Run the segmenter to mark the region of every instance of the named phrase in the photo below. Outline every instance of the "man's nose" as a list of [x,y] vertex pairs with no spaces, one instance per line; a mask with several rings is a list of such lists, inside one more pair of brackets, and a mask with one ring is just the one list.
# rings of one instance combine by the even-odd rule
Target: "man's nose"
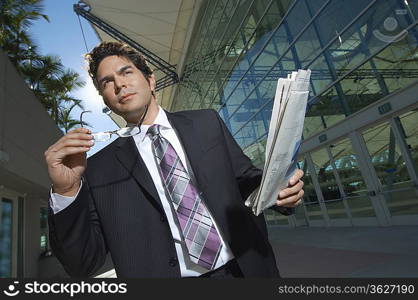
[[114,82],[115,92],[117,93],[124,87],[126,87],[126,83],[124,79],[118,76],[116,76],[114,80]]

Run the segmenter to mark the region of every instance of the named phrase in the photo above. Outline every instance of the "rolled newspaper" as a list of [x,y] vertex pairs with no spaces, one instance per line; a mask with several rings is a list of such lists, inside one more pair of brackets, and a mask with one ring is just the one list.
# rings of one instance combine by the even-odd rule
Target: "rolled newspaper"
[[296,168],[296,160],[301,141],[303,127],[309,90],[310,70],[298,70],[298,72],[293,72],[286,78],[280,78],[277,85],[265,152],[265,162],[261,184],[248,198],[245,202],[245,206],[252,207],[253,214],[258,215],[267,208],[275,205],[280,190],[287,187],[289,179],[293,174]]

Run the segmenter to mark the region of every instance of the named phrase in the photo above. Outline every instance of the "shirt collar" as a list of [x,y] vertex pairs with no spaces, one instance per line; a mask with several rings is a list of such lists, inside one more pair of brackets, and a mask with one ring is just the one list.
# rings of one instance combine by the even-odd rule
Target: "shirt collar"
[[[167,116],[164,110],[159,105],[159,111],[156,118],[152,124],[156,124],[160,125],[160,129],[163,130],[168,129],[172,129],[172,127],[168,120]],[[138,142],[142,143],[144,140],[146,136],[146,134],[148,130],[151,125],[141,125],[140,127],[141,131],[140,133],[134,136],[133,136],[135,141]],[[126,125],[129,126],[133,124],[131,124]]]

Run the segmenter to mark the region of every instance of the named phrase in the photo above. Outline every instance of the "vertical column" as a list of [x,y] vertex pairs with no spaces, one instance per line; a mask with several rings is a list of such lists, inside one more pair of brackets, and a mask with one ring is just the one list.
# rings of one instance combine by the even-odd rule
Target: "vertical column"
[[357,132],[351,132],[349,135],[352,143],[353,149],[356,153],[358,157],[359,167],[361,173],[364,179],[369,192],[369,196],[376,214],[379,225],[383,226],[387,226],[391,225],[391,219],[389,210],[388,210],[384,196],[381,193],[381,186],[379,182],[366,145],[362,136]]

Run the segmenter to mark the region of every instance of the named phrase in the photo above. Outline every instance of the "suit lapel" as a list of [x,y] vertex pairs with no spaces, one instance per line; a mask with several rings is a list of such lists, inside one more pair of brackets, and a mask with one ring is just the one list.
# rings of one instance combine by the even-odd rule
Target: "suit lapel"
[[164,211],[161,202],[151,176],[143,160],[138,151],[133,138],[132,137],[128,138],[121,138],[116,141],[118,148],[116,152],[116,156],[119,161],[134,178],[139,185],[148,193],[147,199],[151,201],[152,205],[164,215]]
[[201,172],[199,167],[199,163],[203,154],[203,151],[199,136],[194,129],[195,124],[192,120],[182,115],[171,113],[165,111],[168,119],[170,123],[175,130],[179,138],[184,150],[193,170],[194,175],[195,175],[200,188],[204,188],[207,181],[204,177],[203,172]]

